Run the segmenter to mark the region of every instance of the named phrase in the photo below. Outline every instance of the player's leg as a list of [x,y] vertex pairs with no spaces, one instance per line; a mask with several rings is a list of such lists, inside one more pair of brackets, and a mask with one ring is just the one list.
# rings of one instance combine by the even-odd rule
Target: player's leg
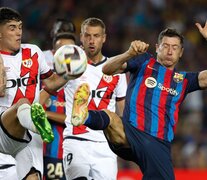
[[1,121],[3,126],[11,136],[16,138],[21,139],[24,137],[26,130],[27,129],[40,134],[42,138],[45,142],[50,142],[53,140],[54,136],[50,125],[46,117],[45,112],[41,105],[37,104],[37,103],[30,105],[28,99],[24,98],[22,98],[15,104],[9,108],[3,113],[1,117]]
[[18,138],[20,139],[24,137],[26,129],[23,127],[18,119],[17,115],[17,111],[19,107],[21,107],[22,104],[28,104],[29,107],[29,103],[30,104],[27,99],[23,98],[25,99],[20,99],[17,103],[12,106],[5,111],[3,113],[1,117],[1,122],[3,126],[12,137]]
[[[105,119],[110,118],[109,123],[106,129],[104,129],[105,136],[106,136],[109,141],[113,144],[118,146],[127,147],[129,146],[128,143],[125,132],[123,124],[121,119],[117,114],[112,112],[108,110],[103,110],[105,111],[100,111],[100,113],[104,113],[105,112],[107,117],[105,117]],[[103,115],[100,116],[103,117]]]
[[126,138],[122,121],[119,116],[115,113],[108,111],[110,110],[98,111],[93,111],[89,110],[88,112],[88,106],[87,108],[89,95],[89,91],[90,92],[88,84],[81,84],[83,85],[79,86],[74,95],[74,99],[72,113],[72,117],[71,122],[74,126],[78,126],[82,124],[83,124],[94,130],[104,130],[104,132],[108,140],[112,143],[116,145],[128,146],[128,143]]

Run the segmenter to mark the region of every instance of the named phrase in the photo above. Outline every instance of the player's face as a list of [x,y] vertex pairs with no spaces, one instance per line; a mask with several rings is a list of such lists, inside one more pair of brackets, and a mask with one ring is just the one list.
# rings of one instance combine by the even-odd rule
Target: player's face
[[[100,26],[90,26],[86,25],[83,29],[83,31],[80,38],[84,49],[88,57],[89,58],[93,61],[94,59],[100,55],[101,55],[101,51],[104,41],[105,43],[106,36],[105,32],[103,30]],[[101,60],[99,59],[98,59],[99,61]]]
[[0,25],[0,48],[3,52],[4,51],[11,53],[16,52],[20,47],[22,35],[22,21],[18,21],[12,20],[6,23],[7,24]]
[[74,40],[70,39],[62,38],[63,39],[59,39],[55,42],[54,49],[55,51],[60,48],[60,47],[64,45],[68,45],[73,44],[74,45],[75,44]]
[[177,37],[170,37],[164,36],[161,43],[156,45],[157,58],[158,62],[162,64],[164,66],[172,70],[173,70],[176,65],[178,62],[183,53],[183,47],[181,46],[180,39]]

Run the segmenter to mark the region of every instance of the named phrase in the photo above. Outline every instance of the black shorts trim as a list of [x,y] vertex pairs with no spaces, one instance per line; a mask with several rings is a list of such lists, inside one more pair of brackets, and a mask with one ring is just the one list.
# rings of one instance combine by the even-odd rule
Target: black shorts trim
[[15,166],[14,164],[8,164],[0,166],[0,170],[9,168]]
[[68,139],[72,139],[82,141],[87,141],[99,143],[104,143],[107,141],[96,141],[84,138],[80,137],[68,136],[63,138],[65,139],[63,140]]

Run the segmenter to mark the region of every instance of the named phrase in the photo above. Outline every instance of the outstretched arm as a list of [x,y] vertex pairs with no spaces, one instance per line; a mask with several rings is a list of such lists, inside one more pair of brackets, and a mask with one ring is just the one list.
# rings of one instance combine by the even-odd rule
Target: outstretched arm
[[[206,89],[207,87],[207,70],[202,71],[200,72],[198,77],[199,85],[201,88]],[[200,23],[199,23],[194,24],[196,25],[199,31],[206,40],[207,40],[207,20],[205,24],[203,28]]]
[[147,44],[144,42],[137,40],[136,40],[132,42],[128,50],[124,53],[113,57],[108,60],[105,65],[104,65],[102,70],[104,74],[106,74],[110,75],[119,73],[123,72],[126,67],[126,62],[133,57],[137,55],[142,54],[146,52],[149,46],[149,44]]
[[[59,123],[64,124],[65,119],[66,117],[65,113],[58,113],[50,111],[46,111],[47,116],[49,120]],[[40,101],[39,101],[42,105],[47,103],[48,98],[49,100],[50,94],[43,89],[42,89],[40,93]]]
[[5,95],[6,85],[6,74],[4,65],[3,60],[0,54],[0,97],[3,97]]
[[60,76],[55,73],[54,73],[48,78],[43,80],[43,82],[48,90],[52,92],[52,91],[56,91],[61,88],[70,80],[76,79],[77,78],[81,76],[79,75],[69,75],[65,74],[62,76]]

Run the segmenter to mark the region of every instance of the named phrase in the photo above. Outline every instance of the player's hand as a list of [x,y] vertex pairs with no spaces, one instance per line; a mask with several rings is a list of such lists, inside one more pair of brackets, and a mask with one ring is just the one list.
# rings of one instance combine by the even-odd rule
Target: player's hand
[[144,42],[139,40],[134,40],[136,41],[131,42],[131,44],[129,48],[128,53],[133,56],[145,53],[148,49],[149,46],[150,45]]
[[202,27],[200,23],[195,23],[195,24],[197,27],[199,31],[206,40],[207,40],[207,22],[206,20],[204,27]]
[[80,45],[80,49],[81,47],[84,51],[84,46],[82,45]]

